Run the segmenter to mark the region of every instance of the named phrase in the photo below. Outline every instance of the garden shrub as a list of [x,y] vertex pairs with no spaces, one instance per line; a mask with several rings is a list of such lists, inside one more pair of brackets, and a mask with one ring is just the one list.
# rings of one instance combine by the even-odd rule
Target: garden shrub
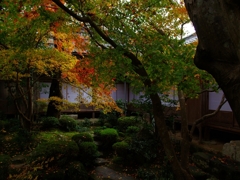
[[131,158],[133,158],[133,162],[134,161],[140,164],[142,163],[149,162],[150,162],[156,158],[158,153],[158,143],[156,139],[139,139],[138,137],[134,137],[129,143],[129,149],[131,153]]
[[82,132],[78,134],[77,134],[72,137],[72,141],[73,140],[78,144],[82,142],[93,142],[93,138],[91,134],[87,132]]
[[140,130],[140,128],[136,126],[129,126],[128,128],[127,126],[126,133],[127,133],[131,135],[131,134],[135,134],[139,132]]
[[104,126],[108,128],[112,128],[113,127],[112,124],[111,124],[107,122],[103,124],[105,125]]
[[41,119],[42,123],[42,127],[45,129],[47,129],[56,128],[59,124],[59,122],[57,118],[55,117],[42,117]]
[[79,161],[75,161],[68,164],[68,168],[65,174],[65,179],[70,180],[89,180],[89,176],[85,168],[82,163],[78,162]]
[[135,126],[137,122],[137,117],[133,116],[128,116],[130,117],[122,117],[118,118],[118,129],[122,131],[126,131],[127,127],[131,126]]
[[12,144],[13,142],[16,146],[15,147],[15,151],[18,147],[20,151],[21,150],[25,150],[26,148],[27,146],[28,148],[31,143],[34,143],[35,139],[36,136],[34,135],[37,135],[32,132],[27,131],[26,129],[20,128],[19,128],[17,132],[14,136],[12,140]]
[[11,161],[10,156],[2,154],[1,156],[0,154],[0,179],[3,180],[7,179],[8,175],[9,167]]
[[[113,127],[117,126],[118,120],[118,119],[121,115],[121,113],[116,111],[111,111],[113,112],[106,113],[100,112],[100,117],[99,115],[100,122],[102,126],[106,123],[108,124],[105,126],[109,127]],[[116,104],[117,104],[119,108],[124,109],[124,102],[121,100],[116,100]]]
[[0,120],[0,130],[4,130],[2,129],[6,130],[10,129],[11,125],[9,121],[7,120]]
[[77,144],[73,141],[66,141],[62,140],[56,141],[49,141],[41,143],[34,149],[30,157],[30,161],[40,162],[50,162],[50,159],[54,159],[55,160],[51,161],[51,164],[58,163],[59,165],[63,165],[66,164],[67,161],[72,161],[70,160],[76,159],[77,156],[79,151]]
[[141,126],[140,130],[137,135],[138,135],[139,139],[146,139],[144,140],[148,139],[152,139],[155,138],[155,127],[152,125],[147,123],[143,123],[142,128]]
[[113,144],[117,141],[118,137],[118,133],[116,129],[112,128],[108,128],[101,130],[99,133],[100,139],[102,143],[102,147],[105,149],[107,149],[111,148]]
[[5,129],[5,121],[1,120],[0,121],[0,130]]
[[117,156],[115,156],[114,158],[113,156],[112,162],[115,164],[123,165],[127,164],[127,162],[125,158]]
[[129,154],[129,144],[127,142],[123,141],[119,142],[117,142],[113,144],[112,148],[114,149],[116,154],[121,157],[127,157]]
[[63,129],[68,131],[72,131],[76,130],[77,123],[76,120],[69,116],[65,115],[63,115],[59,120],[60,125]]
[[84,127],[77,125],[76,127],[76,131],[79,132],[85,132],[89,131],[89,128],[85,127]]
[[88,118],[84,118],[84,122],[83,120],[82,125],[84,127],[90,127],[92,123],[91,122]]
[[101,140],[100,136],[101,138],[100,132],[104,129],[106,129],[106,127],[104,126],[100,127],[98,127],[94,129],[94,140],[97,140],[95,141],[100,140]]
[[79,157],[81,162],[88,166],[93,165],[94,160],[95,160],[97,156],[98,158],[98,154],[97,145],[93,142],[83,142],[79,144],[78,143],[79,151]]
[[0,122],[0,130],[4,129],[4,130],[8,131],[15,132],[21,127],[20,121],[18,119],[14,118],[9,119],[3,118],[5,119],[1,119]]

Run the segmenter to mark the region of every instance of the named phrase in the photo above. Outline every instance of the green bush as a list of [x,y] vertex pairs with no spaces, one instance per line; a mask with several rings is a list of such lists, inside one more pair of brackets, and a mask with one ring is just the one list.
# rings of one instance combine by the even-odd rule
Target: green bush
[[130,126],[135,126],[137,123],[137,117],[133,116],[129,116],[131,117],[122,117],[118,118],[118,126],[119,130],[123,131],[127,131],[125,130]]
[[65,179],[70,180],[88,180],[89,178],[89,176],[86,170],[83,165],[79,162],[77,161],[73,161],[75,162],[71,162],[68,166],[68,168],[65,174]]
[[37,112],[47,112],[48,104],[47,102],[39,101],[36,102],[36,103],[38,110]]
[[54,161],[50,162],[54,164],[54,162],[59,164],[60,165],[65,165],[66,163],[67,162],[77,158],[75,157],[77,157],[79,150],[77,144],[73,141],[68,141],[61,140],[57,141],[51,141],[40,143],[33,151],[30,157],[30,161],[42,162],[52,158],[54,157]]
[[8,175],[9,168],[10,162],[10,156],[2,154],[1,156],[0,154],[0,179],[3,180],[7,179]]
[[59,120],[60,125],[63,129],[68,131],[72,131],[76,130],[77,124],[76,120],[69,116],[65,115],[63,115]]
[[106,129],[106,127],[104,126],[100,127],[98,127],[94,129],[94,140],[101,140],[101,139],[100,136],[101,138],[100,132],[104,129]]
[[157,156],[158,152],[158,142],[155,138],[151,139],[141,139],[138,137],[134,137],[128,142],[129,144],[129,149],[132,155],[130,157],[134,159],[131,161],[134,161],[140,164],[142,163],[149,162],[153,161]]
[[28,148],[31,148],[36,145],[34,145],[34,144],[36,140],[37,134],[37,132],[30,132],[25,129],[21,128],[19,128],[15,134],[14,132],[14,135],[11,141],[11,143],[15,144],[15,147],[13,152],[18,150],[19,151],[25,151],[27,147]]
[[112,147],[115,151],[118,156],[123,157],[127,157],[129,154],[129,144],[127,142],[123,141],[115,143],[114,143]]
[[91,126],[91,122],[88,118],[84,118],[84,122],[83,120],[82,125],[84,127],[90,127]]
[[[121,115],[122,114],[116,111],[111,111],[113,112],[106,113],[100,112],[100,117],[99,115],[100,122],[103,127],[104,123],[106,123],[111,124],[107,126],[109,127],[113,127],[117,126],[118,120],[118,119]],[[124,109],[124,102],[121,100],[117,100],[116,103],[118,106],[119,107],[122,109]]]
[[79,132],[85,132],[89,131],[89,128],[85,127],[84,127],[77,125],[76,127],[76,131]]
[[102,142],[102,146],[104,149],[108,149],[112,147],[113,144],[117,141],[118,137],[118,133],[116,129],[111,128],[107,128],[105,129],[104,129],[99,132],[100,140]]
[[57,118],[55,117],[42,117],[41,119],[42,123],[42,127],[45,129],[47,129],[56,128],[59,124],[59,122]]
[[91,165],[93,165],[94,160],[95,160],[98,155],[97,146],[94,142],[83,142],[79,144],[78,143],[79,151],[79,157],[81,162],[88,166]]
[[112,128],[113,126],[109,123],[105,122],[107,123],[104,123],[104,126],[108,128]]
[[140,128],[136,126],[129,126],[128,128],[127,126],[126,133],[131,134],[135,134],[139,132],[140,130]]
[[114,158],[113,156],[112,162],[115,164],[123,165],[127,164],[126,158],[125,160],[123,157],[115,156]]
[[13,132],[13,131],[15,132],[16,131],[21,127],[20,122],[19,120],[14,118],[12,119],[8,119],[4,118],[6,119],[1,119],[0,122],[0,130],[4,129],[4,130]]
[[0,130],[5,129],[3,130],[7,130],[10,129],[11,125],[11,123],[7,120],[0,120]]
[[77,134],[72,137],[72,141],[73,140],[78,144],[82,142],[93,142],[93,138],[91,134],[86,132],[82,132],[78,134]]

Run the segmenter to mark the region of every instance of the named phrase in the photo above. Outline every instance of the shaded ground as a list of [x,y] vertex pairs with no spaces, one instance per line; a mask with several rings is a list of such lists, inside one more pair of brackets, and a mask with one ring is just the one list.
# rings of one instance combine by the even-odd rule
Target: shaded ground
[[[108,158],[98,159],[98,161],[99,161],[92,172],[90,173],[94,174],[95,180],[117,180],[121,179],[122,180],[132,180],[137,179],[136,176],[136,170],[138,170],[133,168],[131,169],[127,169],[126,167],[113,164],[109,158],[107,157]],[[201,143],[198,142],[198,138],[196,134],[193,138],[192,143],[196,146],[198,146],[208,151],[217,152],[215,153],[220,153],[222,152],[222,148],[226,141],[222,141],[215,139],[210,140],[212,141],[204,141]],[[11,169],[18,169],[25,165],[24,156],[19,155],[12,159]],[[53,137],[62,139],[63,137],[57,134],[53,132],[50,132],[45,134],[44,138],[46,139],[50,138],[52,139]],[[180,132],[176,132],[175,134],[171,134],[172,139],[179,139],[180,141],[181,137]],[[96,123],[97,119],[91,119],[91,123]],[[55,136],[49,136],[53,134],[56,134]],[[218,136],[222,138],[224,136]],[[71,133],[67,133],[65,134],[69,134]],[[8,137],[7,135],[6,138]],[[9,150],[10,146],[8,149]]]
[[[216,152],[217,153],[221,153],[222,151],[223,146],[226,142],[222,140],[221,142],[221,140],[213,139],[209,141],[203,141],[200,143],[199,144],[198,136],[196,135],[194,135],[192,141],[192,143],[196,146],[198,146],[208,151]],[[175,138],[180,140],[181,138],[181,133],[179,132],[174,133],[176,134],[171,134],[172,138]]]

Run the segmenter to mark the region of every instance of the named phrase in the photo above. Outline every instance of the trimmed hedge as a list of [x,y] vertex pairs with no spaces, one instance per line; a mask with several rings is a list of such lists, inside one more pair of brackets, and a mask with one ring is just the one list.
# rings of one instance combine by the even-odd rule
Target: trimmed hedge
[[58,118],[54,117],[42,117],[41,119],[42,123],[42,127],[45,129],[47,129],[56,128],[59,124]]
[[81,163],[77,161],[73,161],[75,162],[71,162],[68,166],[68,169],[65,174],[65,179],[72,180],[89,180],[89,176],[85,168],[82,163]]
[[60,125],[63,129],[68,131],[72,131],[76,130],[77,124],[76,120],[69,116],[65,115],[63,115],[59,120]]
[[97,145],[93,142],[83,142],[79,144],[78,143],[79,151],[79,157],[81,162],[88,166],[91,165],[89,166],[93,165],[94,161],[98,155]]
[[137,122],[137,117],[133,116],[128,116],[130,117],[126,116],[128,117],[122,117],[118,118],[118,129],[122,131],[126,131],[126,129],[130,126],[136,126]]
[[112,128],[108,128],[95,132],[97,135],[102,144],[101,148],[102,147],[104,149],[111,149],[113,144],[116,142],[117,142],[118,137],[118,133],[116,129]]
[[59,140],[60,141],[56,141],[44,142],[40,144],[35,148],[30,157],[30,161],[42,162],[52,158],[54,157],[54,161],[51,162],[52,164],[57,163],[64,165],[66,162],[64,161],[69,161],[72,159],[76,159],[77,156],[79,151],[77,144],[73,141],[69,141]]
[[72,137],[72,141],[73,139],[77,144],[81,142],[93,142],[93,138],[91,134],[87,132],[80,132],[82,133],[77,134]]
[[113,144],[112,148],[114,149],[116,154],[121,157],[127,157],[129,154],[129,144],[127,142],[123,141],[119,142],[118,142],[114,144]]
[[136,126],[128,126],[126,130],[126,133],[130,134],[131,136],[131,134],[135,134],[139,132],[140,130],[140,128]]

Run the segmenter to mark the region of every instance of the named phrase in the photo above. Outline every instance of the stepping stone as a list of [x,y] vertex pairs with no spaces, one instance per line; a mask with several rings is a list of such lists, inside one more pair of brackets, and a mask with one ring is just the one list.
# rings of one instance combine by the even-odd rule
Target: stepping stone
[[13,163],[9,166],[13,169],[19,169],[26,165],[26,160],[25,156],[21,155],[17,155],[13,157],[12,157],[11,161]]
[[98,166],[98,168],[97,166],[93,172],[96,176],[96,180],[106,179],[113,180],[134,180],[136,179],[132,177],[127,175],[128,174],[120,173],[118,172],[105,166]]
[[25,163],[26,159],[25,156],[21,155],[17,155],[11,158],[12,165],[13,164],[21,164]]
[[97,166],[98,165],[104,165],[108,163],[109,163],[109,161],[103,158],[96,158],[95,162]]

